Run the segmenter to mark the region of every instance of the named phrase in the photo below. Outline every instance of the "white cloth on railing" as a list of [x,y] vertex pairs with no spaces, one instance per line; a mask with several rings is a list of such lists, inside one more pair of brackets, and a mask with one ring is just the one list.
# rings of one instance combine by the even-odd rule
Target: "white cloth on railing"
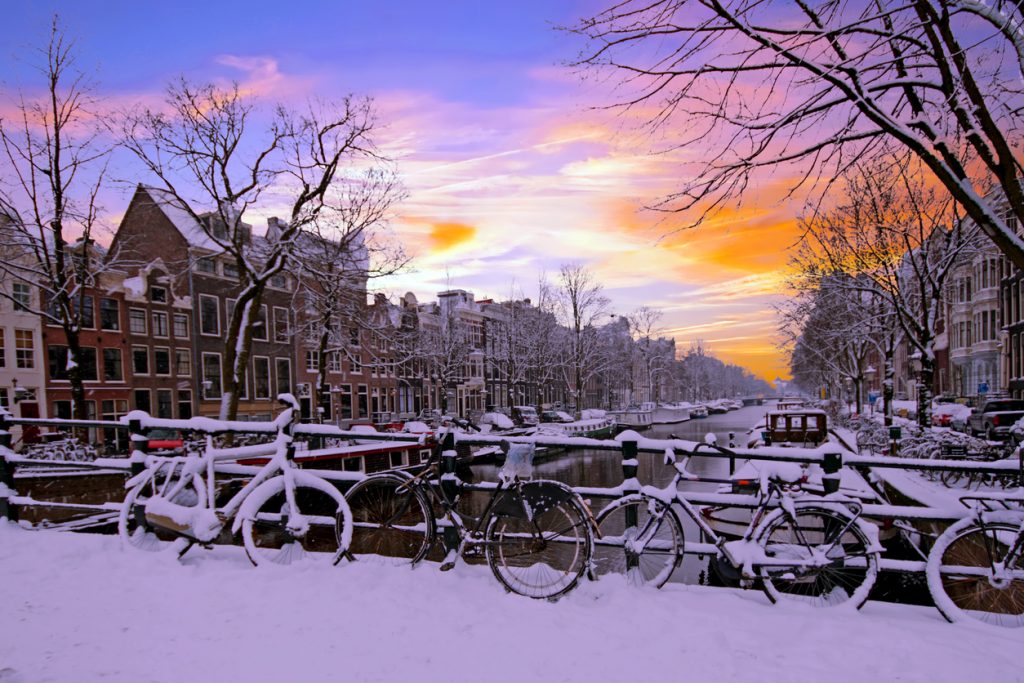
[[504,464],[498,474],[506,481],[510,481],[516,478],[523,479],[530,479],[533,474],[533,460],[535,453],[535,445],[531,443],[513,443],[509,445]]

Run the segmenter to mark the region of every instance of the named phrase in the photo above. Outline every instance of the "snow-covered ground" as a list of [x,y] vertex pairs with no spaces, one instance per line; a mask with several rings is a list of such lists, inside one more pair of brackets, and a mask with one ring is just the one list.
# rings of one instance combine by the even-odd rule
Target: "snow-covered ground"
[[677,585],[658,591],[633,589],[617,578],[588,584],[555,604],[506,595],[483,567],[464,567],[442,574],[431,564],[415,570],[362,565],[252,569],[239,547],[192,551],[180,564],[173,555],[123,548],[116,537],[26,531],[0,521],[0,683],[59,681],[384,681],[406,683],[473,681],[616,681],[858,681],[1023,681],[1019,655],[1024,634],[977,625],[949,625],[932,609],[869,602],[860,613],[768,604],[760,593]]

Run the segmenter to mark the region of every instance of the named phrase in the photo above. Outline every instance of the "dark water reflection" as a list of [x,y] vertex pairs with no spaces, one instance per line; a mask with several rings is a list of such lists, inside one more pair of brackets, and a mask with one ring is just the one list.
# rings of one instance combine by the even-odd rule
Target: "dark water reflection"
[[[535,466],[536,477],[561,481],[573,486],[610,488],[619,486],[623,479],[620,453],[584,450],[558,456]],[[656,425],[642,434],[648,438],[667,438],[673,434],[678,438],[701,442],[707,433],[714,432],[720,444],[728,445],[730,432],[734,432],[736,445],[744,445],[748,431],[765,413],[765,407],[747,407],[739,410],[673,425]],[[665,486],[671,481],[675,470],[664,464],[662,455],[640,453],[637,479],[642,485]],[[726,478],[729,472],[729,461],[723,458],[699,457],[691,460],[687,467],[696,474],[714,478]],[[673,576],[672,581],[698,583],[707,567],[707,559],[687,555],[682,566]],[[700,541],[700,531],[681,508],[676,506],[688,541]],[[496,481],[498,469],[493,465],[479,465],[472,468],[475,481]],[[719,484],[697,482],[682,482],[679,490],[714,491]],[[590,503],[596,515],[609,500],[590,497]],[[470,509],[478,510],[484,499],[475,497],[468,502]]]

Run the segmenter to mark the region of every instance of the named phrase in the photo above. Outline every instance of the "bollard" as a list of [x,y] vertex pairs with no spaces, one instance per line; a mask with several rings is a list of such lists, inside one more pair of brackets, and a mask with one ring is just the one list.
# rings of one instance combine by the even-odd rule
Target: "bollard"
[[148,438],[146,434],[148,430],[144,429],[140,419],[129,419],[129,427],[130,439],[132,446],[132,451],[130,456],[131,472],[131,476],[135,476],[141,473],[145,467],[145,456],[149,449]]
[[827,452],[824,454],[823,469],[824,473],[822,479],[823,486],[825,494],[836,493],[839,489],[841,479],[842,459],[842,453],[838,451]]

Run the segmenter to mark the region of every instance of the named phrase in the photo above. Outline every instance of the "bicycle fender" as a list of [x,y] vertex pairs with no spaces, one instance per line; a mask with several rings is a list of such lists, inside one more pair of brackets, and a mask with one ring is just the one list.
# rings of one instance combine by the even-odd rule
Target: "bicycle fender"
[[560,503],[572,499],[575,495],[571,489],[559,482],[547,481],[533,481],[522,483],[518,491],[510,489],[494,504],[493,514],[526,519],[530,519],[551,509]]

